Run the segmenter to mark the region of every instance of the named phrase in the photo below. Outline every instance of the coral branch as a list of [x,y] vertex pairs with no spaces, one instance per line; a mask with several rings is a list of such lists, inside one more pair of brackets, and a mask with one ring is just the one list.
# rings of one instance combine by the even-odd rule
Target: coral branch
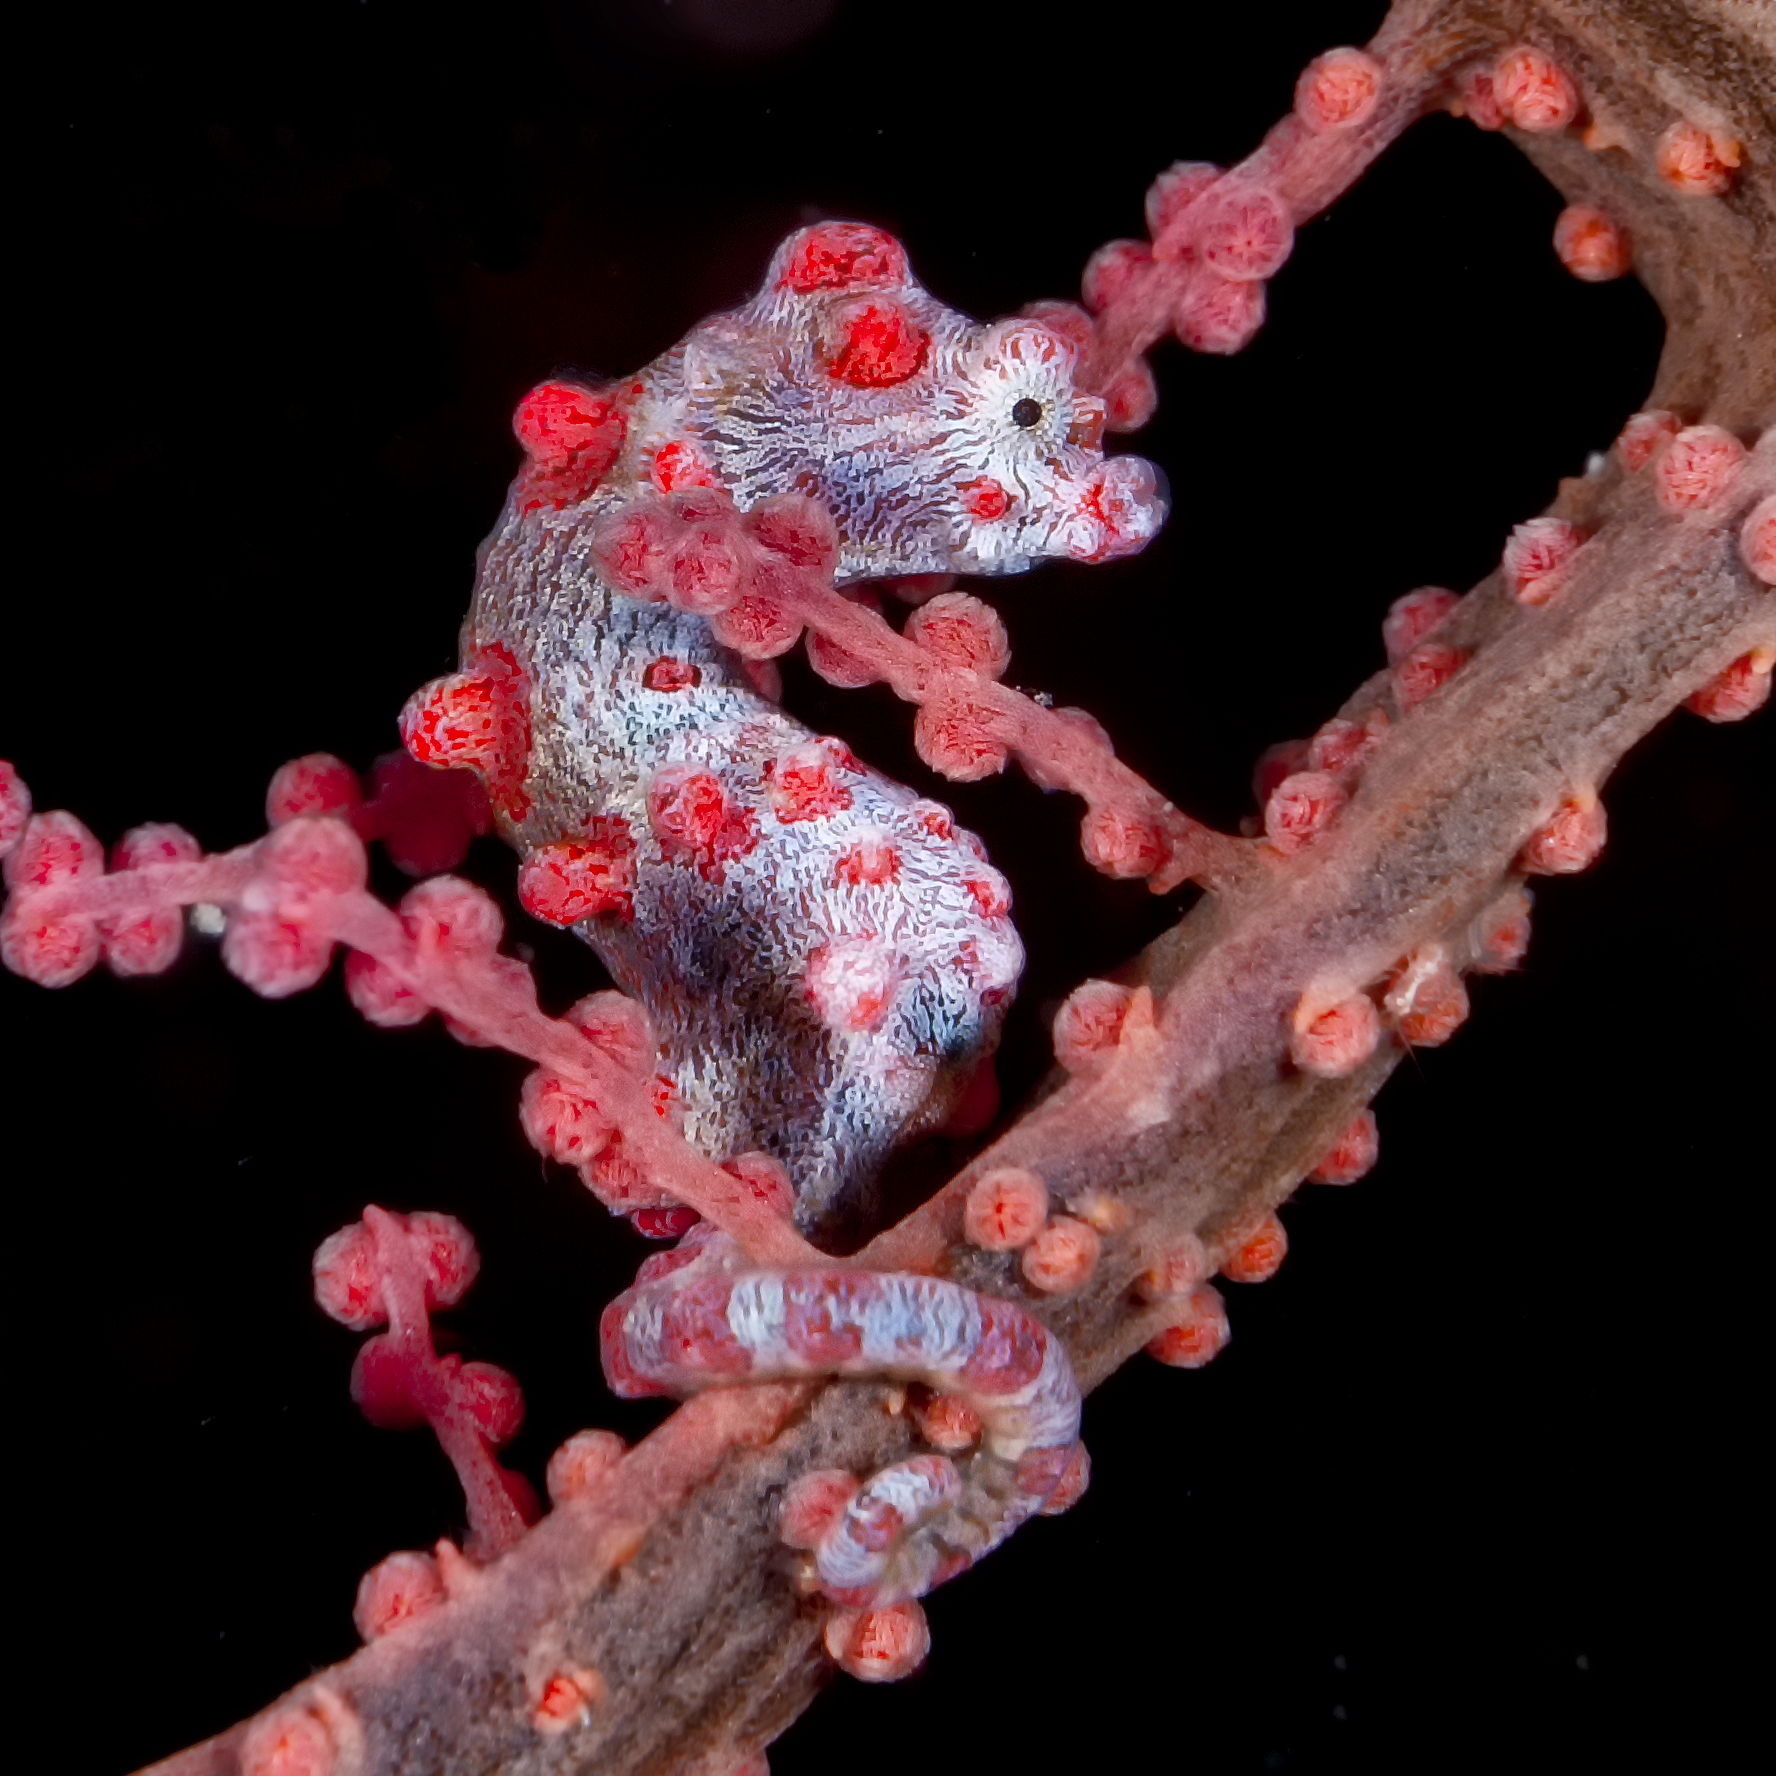
[[[527,968],[496,953],[502,919],[490,900],[472,885],[437,877],[409,893],[399,916],[363,889],[363,849],[341,821],[324,816],[296,818],[262,841],[216,857],[164,862],[126,847],[116,870],[104,875],[96,840],[68,814],[22,817],[29,797],[9,764],[4,778],[10,806],[6,880],[11,893],[0,916],[0,956],[9,968],[43,985],[66,986],[93,966],[114,935],[195,904],[234,908],[224,943],[224,961],[249,987],[271,998],[311,987],[325,973],[334,943],[344,943],[381,972],[347,972],[355,1000],[372,1022],[409,1023],[436,1007],[468,1038],[526,1056],[582,1088],[624,1138],[627,1157],[663,1189],[733,1236],[760,1262],[803,1262],[818,1256],[771,1197],[743,1175],[707,1161],[661,1120],[643,1082],[573,1022],[543,1015]],[[160,968],[174,960],[176,941],[159,955]]]
[[383,1428],[400,1429],[422,1420],[432,1428],[464,1487],[472,1533],[469,1552],[490,1559],[514,1545],[540,1509],[527,1481],[498,1467],[490,1451],[515,1436],[523,1417],[523,1399],[511,1377],[489,1365],[437,1357],[429,1326],[429,1309],[453,1305],[472,1282],[479,1262],[473,1241],[460,1223],[444,1215],[395,1216],[372,1205],[360,1221],[330,1237],[314,1254],[316,1300],[331,1317],[360,1331],[386,1324],[389,1330],[363,1345],[352,1370],[352,1396],[366,1416]]
[[[1776,398],[1770,44],[1733,9],[1690,0],[1654,8],[1592,0],[1403,0],[1369,49],[1326,52],[1299,77],[1292,113],[1233,175],[1178,166],[1154,189],[1152,246],[1096,262],[1094,363],[1112,418],[1130,424],[1154,405],[1141,352],[1170,329],[1192,348],[1228,352],[1251,338],[1296,227],[1350,182],[1413,117],[1440,106],[1513,138],[1593,222],[1563,229],[1569,267],[1613,267],[1621,241],[1671,323],[1667,354],[1637,423],[1556,498],[1495,539],[1500,568],[1462,599],[1430,587],[1393,607],[1380,668],[1311,739],[1274,747],[1245,844],[1176,825],[1166,861],[1216,888],[1113,983],[1090,981],[1062,1005],[1053,1043],[1060,1068],[1031,1108],[922,1207],[864,1247],[861,1267],[941,1274],[926,1295],[1008,1302],[1090,1389],[1140,1348],[1181,1369],[1213,1360],[1240,1319],[1224,1299],[1275,1274],[1289,1241],[1279,1212],[1301,1181],[1348,1184],[1374,1163],[1379,1135],[1367,1101],[1403,1057],[1454,1036],[1469,1010],[1465,977],[1515,967],[1529,938],[1526,875],[1580,872],[1600,856],[1608,775],[1635,742],[1683,703],[1712,720],[1740,720],[1767,698],[1776,651]],[[371,1644],[240,1726],[158,1767],[217,1776],[481,1769],[747,1770],[833,1671],[892,1679],[946,1641],[912,1605],[827,1610],[782,1547],[827,1548],[836,1511],[864,1538],[883,1510],[942,1499],[988,1404],[864,1379],[712,1388],[623,1455],[603,1440],[551,1464],[555,1514],[518,1536],[484,1437],[465,1423],[426,1329],[425,1288],[396,1217],[365,1214],[402,1370],[391,1398],[440,1421],[465,1477],[484,1566],[454,1553],[395,1557],[359,1598]],[[10,849],[7,961],[49,984],[106,960],[121,974],[167,964],[184,903],[228,908],[225,956],[262,993],[308,985],[339,941],[359,952],[354,995],[404,1022],[410,1000],[536,1061],[525,1126],[557,1158],[602,1139],[607,1115],[650,1174],[773,1268],[817,1271],[823,1302],[849,1286],[784,1220],[775,1177],[743,1155],[727,1173],[693,1153],[583,1015],[548,1019],[473,890],[433,886],[397,914],[333,871],[351,850],[325,785],[285,785],[288,819],[271,838],[206,861],[178,829],[138,829],[106,873],[93,836],[64,814],[29,816],[23,784],[0,765],[0,850]],[[898,637],[816,575],[797,576],[794,608],[837,648],[875,654],[927,710],[966,698],[993,717],[987,746],[1029,751],[1040,776],[1157,823],[1174,812],[1077,723],[1033,704],[995,704],[1002,632],[951,604]],[[861,388],[898,373],[918,342],[860,315],[832,359]],[[526,410],[538,438],[577,426],[556,476],[600,472],[610,412]],[[1492,1281],[1534,1242],[1505,1203],[1469,1213]],[[532,888],[621,899],[620,862],[608,848]],[[820,771],[789,768],[775,793],[820,799]],[[1057,1658],[1080,1657],[1077,1625],[1048,1620]],[[1142,1570],[1167,1522],[1139,1524]],[[1195,1583],[1200,1546],[1164,1582]],[[918,1291],[870,1276],[860,1290]],[[906,1367],[944,1389],[946,1370]]]
[[[1165,893],[1187,880],[1222,885],[1247,864],[1246,847],[1191,820],[1117,759],[1101,726],[1082,710],[1050,710],[996,680],[1006,667],[1002,629],[991,611],[977,600],[948,593],[916,610],[905,634],[897,634],[876,610],[843,596],[831,587],[832,519],[809,501],[793,498],[768,504],[742,523],[730,508],[704,506],[695,514],[701,536],[722,543],[746,565],[728,597],[747,587],[753,619],[770,610],[771,652],[806,628],[837,653],[813,653],[817,670],[852,687],[880,681],[921,710],[916,740],[925,762],[945,777],[965,780],[995,774],[1011,754],[1043,788],[1069,790],[1087,801],[1082,843],[1093,865],[1116,877],[1145,877],[1152,892]],[[666,544],[683,525],[663,501],[654,513],[627,513],[629,521],[654,523],[663,539],[653,571],[630,574],[627,591],[693,609],[676,586]],[[771,550],[772,535],[792,530],[798,542]],[[1122,498],[1142,497],[1138,473],[1121,477],[1138,491]],[[761,563],[754,553],[756,536],[771,552]],[[745,637],[723,636],[745,653]]]

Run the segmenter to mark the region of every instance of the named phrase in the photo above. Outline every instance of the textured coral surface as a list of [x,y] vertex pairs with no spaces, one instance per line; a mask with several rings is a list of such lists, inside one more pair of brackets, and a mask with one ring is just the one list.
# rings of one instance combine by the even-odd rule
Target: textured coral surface
[[[0,753],[27,760],[43,804],[77,806],[107,838],[144,816],[181,820],[213,846],[248,837],[270,767],[321,744],[363,761],[392,743],[392,713],[421,677],[448,670],[475,551],[512,471],[508,410],[543,370],[633,366],[747,291],[805,203],[894,225],[945,300],[982,315],[1071,289],[1096,244],[1139,228],[1139,192],[1177,155],[1238,156],[1274,119],[1311,54],[1370,35],[1380,6],[1195,24],[1186,43],[1135,7],[1083,77],[1007,72],[993,47],[1003,16],[945,9],[945,26],[992,71],[963,112],[942,93],[855,80],[878,43],[848,11],[804,55],[746,63],[638,48],[588,11],[500,12],[455,35],[372,7],[250,39],[136,18],[48,58],[44,186],[28,198],[42,345],[25,368],[39,439],[12,608]],[[1769,731],[1676,721],[1611,784],[1611,850],[1592,878],[1542,889],[1527,972],[1477,987],[1470,1028],[1401,1072],[1382,1099],[1383,1162],[1355,1191],[1307,1194],[1278,1280],[1234,1295],[1235,1347],[1201,1377],[1134,1365],[1087,1403],[1095,1491],[936,1601],[931,1664],[912,1693],[834,1692],[772,1754],[776,1769],[889,1768],[910,1754],[1035,1759],[1139,1730],[1194,1742],[1199,1769],[1378,1767],[1408,1747],[1606,1744],[1727,1728],[1744,1698],[1718,1649],[1716,1577],[1734,1566],[1759,1209],[1742,1188],[1769,1159],[1756,1108],[1769,1065]],[[651,1408],[612,1406],[597,1382],[594,1319],[641,1253],[571,1181],[544,1178],[511,1119],[520,1068],[429,1034],[408,1042],[363,1030],[334,986],[280,1007],[255,1002],[197,953],[169,981],[50,997],[0,979],[0,1014],[29,1044],[4,1082],[15,1242],[37,1287],[31,1488],[63,1529],[28,1690],[103,1680],[107,1708],[69,1726],[78,1764],[117,1770],[217,1730],[349,1648],[356,1577],[385,1552],[461,1528],[436,1449],[363,1426],[343,1389],[352,1346],[308,1304],[306,1253],[372,1199],[473,1220],[487,1273],[451,1326],[525,1381],[533,1418],[511,1459],[531,1469],[582,1423],[646,1427]],[[1379,622],[1391,598],[1426,581],[1464,586],[1644,400],[1659,332],[1640,289],[1568,279],[1548,245],[1562,201],[1503,140],[1433,119],[1298,245],[1252,352],[1226,363],[1160,353],[1161,413],[1140,447],[1169,468],[1179,518],[1148,560],[1020,584],[1012,676],[1096,711],[1148,776],[1224,826],[1251,812],[1245,776],[1263,746],[1313,729],[1381,659]],[[1172,912],[1073,857],[1075,814],[1013,784],[954,796],[1013,882],[1036,969],[1006,1040],[1013,1098],[1046,1063],[1043,1009],[1169,923]],[[807,719],[912,781],[905,718],[801,681]],[[577,945],[531,933],[563,1004],[600,983]]]

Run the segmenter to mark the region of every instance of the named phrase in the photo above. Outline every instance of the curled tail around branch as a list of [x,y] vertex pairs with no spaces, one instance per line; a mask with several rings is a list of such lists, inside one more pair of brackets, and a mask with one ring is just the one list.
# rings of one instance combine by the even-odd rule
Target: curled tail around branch
[[821,1589],[837,1604],[880,1608],[922,1596],[997,1546],[1032,1515],[1062,1511],[1084,1491],[1089,1469],[1079,1432],[1080,1394],[1066,1350],[1038,1321],[1016,1304],[922,1275],[844,1269],[745,1272],[726,1241],[715,1238],[648,1259],[635,1284],[604,1311],[600,1342],[607,1379],[619,1396],[685,1395],[718,1385],[828,1375],[922,1382],[935,1396],[923,1416],[929,1433],[955,1454],[925,1453],[885,1467],[863,1481],[827,1472],[804,1477],[785,1500],[784,1537],[813,1551]]

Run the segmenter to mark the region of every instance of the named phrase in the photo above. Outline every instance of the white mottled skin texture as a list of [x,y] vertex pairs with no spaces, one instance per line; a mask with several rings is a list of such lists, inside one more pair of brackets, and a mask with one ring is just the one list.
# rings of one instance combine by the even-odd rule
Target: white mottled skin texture
[[1077,1447],[1081,1398],[1065,1349],[1042,1326],[1016,1305],[925,1276],[861,1271],[736,1273],[739,1255],[719,1234],[647,1262],[636,1284],[607,1308],[600,1331],[607,1380],[619,1395],[690,1394],[710,1386],[827,1374],[886,1377],[924,1383],[973,1407],[983,1421],[980,1446],[964,1460],[925,1455],[888,1466],[867,1479],[814,1552],[822,1588],[838,1603],[884,1605],[923,1595],[994,1548],[1048,1503]]
[[[627,502],[661,499],[661,447],[684,444],[742,512],[786,490],[813,496],[838,522],[838,583],[914,573],[1018,573],[1046,556],[1096,560],[1140,548],[1164,518],[1152,471],[1136,459],[1101,455],[1102,404],[1072,387],[1074,345],[1052,326],[1029,319],[982,326],[942,306],[910,280],[897,242],[845,223],[799,233],[779,248],[762,293],[738,312],[713,317],[635,376],[599,391],[623,412],[622,450],[593,488],[568,494],[522,475],[485,550],[463,638],[466,668],[496,643],[514,656],[528,682],[532,744],[521,798],[495,807],[506,837],[523,852],[584,833],[595,817],[620,817],[635,841],[633,917],[587,917],[577,926],[621,987],[648,1007],[692,1142],[715,1158],[764,1149],[789,1167],[804,1231],[832,1233],[853,1218],[891,1148],[942,1123],[974,1068],[993,1052],[1023,953],[1008,916],[981,901],[1010,898],[973,836],[953,829],[936,805],[852,761],[834,768],[850,806],[819,819],[780,822],[766,793],[769,767],[811,740],[808,731],[755,689],[742,660],[714,642],[705,619],[621,595],[602,577],[591,550],[595,523]],[[647,786],[668,765],[706,769],[756,825],[757,845],[710,871],[667,851],[649,825]],[[867,1028],[834,1028],[809,996],[809,960],[838,938],[890,973],[891,1001]],[[868,302],[889,306],[925,342],[916,368],[885,386],[856,386],[837,372],[846,328]],[[898,879],[880,884],[836,881],[835,860],[857,842],[887,838],[900,857]],[[795,273],[813,237],[879,243],[826,281]],[[660,657],[695,665],[701,682],[679,691],[645,688],[642,673]],[[971,509],[969,488],[986,477],[1005,490],[1005,511],[985,518]]]

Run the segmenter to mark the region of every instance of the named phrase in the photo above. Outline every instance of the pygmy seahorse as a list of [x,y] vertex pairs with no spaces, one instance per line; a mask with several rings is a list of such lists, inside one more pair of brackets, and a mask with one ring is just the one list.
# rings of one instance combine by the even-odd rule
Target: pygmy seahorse
[[[837,524],[836,584],[927,574],[1020,572],[1047,556],[1099,562],[1141,548],[1165,516],[1155,471],[1137,457],[1103,457],[1104,403],[1074,386],[1076,343],[1046,319],[1024,317],[983,326],[938,303],[911,278],[902,245],[872,226],[831,222],[799,231],[778,248],[761,292],[743,308],[710,318],[642,371],[617,383],[545,382],[523,401],[514,424],[528,457],[482,556],[457,674],[426,687],[404,712],[403,735],[417,758],[480,769],[503,834],[528,860],[573,859],[572,892],[531,869],[531,910],[575,928],[652,1017],[663,1104],[712,1158],[763,1149],[789,1168],[801,1227],[814,1234],[849,1216],[893,1146],[944,1121],[973,1069],[991,1054],[1023,961],[1006,883],[946,809],[862,766],[841,741],[815,738],[762,689],[757,636],[746,660],[717,638],[741,612],[716,619],[627,595],[619,584],[624,513],[670,507],[682,531],[710,502],[744,514],[789,491],[816,500]],[[619,1210],[659,1203],[624,1170],[619,1146],[588,1181]]]

